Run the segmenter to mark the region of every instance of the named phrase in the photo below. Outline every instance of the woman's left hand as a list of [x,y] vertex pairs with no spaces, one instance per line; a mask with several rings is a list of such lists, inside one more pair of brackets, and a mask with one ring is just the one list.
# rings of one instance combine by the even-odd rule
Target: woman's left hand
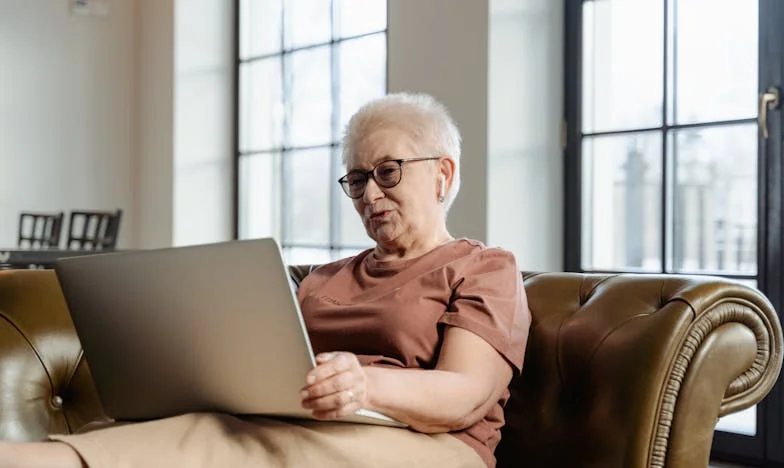
[[356,355],[346,352],[332,352],[316,355],[316,367],[309,372],[306,377],[306,385],[301,392],[302,404],[303,408],[311,410],[316,419],[333,419],[351,414],[362,408],[367,406],[368,393],[367,388],[367,377]]

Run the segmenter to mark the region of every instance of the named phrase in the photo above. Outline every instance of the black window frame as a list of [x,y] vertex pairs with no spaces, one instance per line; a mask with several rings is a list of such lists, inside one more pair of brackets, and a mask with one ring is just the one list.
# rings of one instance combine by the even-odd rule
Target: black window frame
[[[565,0],[563,153],[564,161],[564,271],[583,272],[626,273],[631,271],[586,270],[582,268],[582,131],[582,3],[598,0]],[[771,138],[759,141],[758,160],[759,181],[758,186],[758,274],[752,277],[758,279],[758,287],[769,299],[777,311],[781,322],[784,310],[784,213],[784,111],[780,110],[767,114]],[[714,431],[711,457],[718,460],[768,466],[772,463],[779,467],[784,461],[784,392],[781,375],[777,383],[767,397],[757,405],[757,436],[748,436],[720,431]],[[759,0],[760,36],[759,56],[760,64],[759,93],[763,92],[769,84],[784,90],[784,27],[784,2],[777,0]],[[667,182],[663,176],[661,273],[678,274],[668,270],[666,239],[667,222],[666,218]],[[668,0],[662,0],[664,10],[664,103],[667,103],[667,56]],[[716,125],[712,122],[707,124],[667,126],[667,105],[664,105],[661,130]],[[663,170],[667,170],[666,139],[662,142]],[[722,275],[729,278],[752,279],[749,275]]]

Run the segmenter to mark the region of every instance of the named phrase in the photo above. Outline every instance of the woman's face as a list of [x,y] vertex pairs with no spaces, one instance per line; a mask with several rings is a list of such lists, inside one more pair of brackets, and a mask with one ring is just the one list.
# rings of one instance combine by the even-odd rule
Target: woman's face
[[[367,233],[380,246],[387,250],[409,247],[418,243],[427,242],[437,235],[439,227],[443,222],[443,213],[441,205],[438,201],[441,167],[438,160],[404,162],[401,168],[402,172],[400,182],[392,188],[380,187],[373,178],[369,178],[362,197],[354,200],[354,206],[361,217]],[[379,163],[386,160],[432,157],[436,155],[422,153],[421,149],[405,132],[392,128],[375,130],[356,145],[354,154],[348,155],[346,163],[348,171],[359,169],[365,171],[373,169]]]

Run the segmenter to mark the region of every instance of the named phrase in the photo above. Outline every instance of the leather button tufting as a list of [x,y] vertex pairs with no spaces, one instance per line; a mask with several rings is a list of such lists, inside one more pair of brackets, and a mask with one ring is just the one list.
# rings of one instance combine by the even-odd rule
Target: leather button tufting
[[51,402],[52,406],[56,409],[61,409],[63,405],[63,400],[60,396],[56,395],[52,397]]

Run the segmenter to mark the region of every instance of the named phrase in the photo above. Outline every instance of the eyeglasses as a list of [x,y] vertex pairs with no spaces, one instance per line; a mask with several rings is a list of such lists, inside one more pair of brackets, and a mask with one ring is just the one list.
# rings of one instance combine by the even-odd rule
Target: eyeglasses
[[365,171],[361,170],[352,170],[338,180],[345,194],[352,199],[360,199],[364,194],[369,178],[372,177],[379,186],[385,188],[392,188],[400,183],[402,176],[402,166],[404,162],[414,162],[440,159],[440,157],[429,157],[425,158],[415,158],[388,160],[382,161],[370,170]]

